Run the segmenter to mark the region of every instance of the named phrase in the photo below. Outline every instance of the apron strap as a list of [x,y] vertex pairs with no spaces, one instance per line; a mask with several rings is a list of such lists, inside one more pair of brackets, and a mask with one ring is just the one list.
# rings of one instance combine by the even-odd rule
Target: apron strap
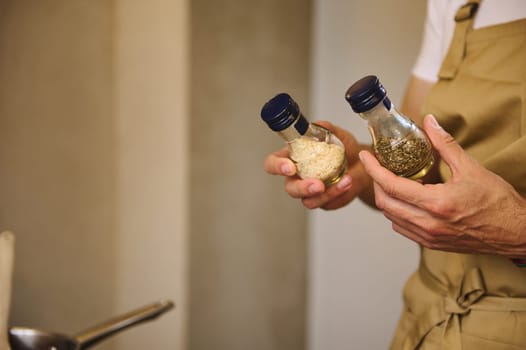
[[447,79],[451,79],[455,77],[459,66],[465,56],[466,46],[466,39],[468,32],[472,30],[474,19],[480,4],[481,0],[469,0],[467,3],[459,8],[454,18],[456,23],[452,40],[439,72],[439,78]]

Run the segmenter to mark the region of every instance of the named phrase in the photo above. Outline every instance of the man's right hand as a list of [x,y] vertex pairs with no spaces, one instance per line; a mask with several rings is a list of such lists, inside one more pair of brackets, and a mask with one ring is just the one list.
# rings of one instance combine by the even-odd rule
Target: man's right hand
[[370,178],[365,171],[358,157],[359,151],[368,148],[357,143],[353,135],[343,129],[325,121],[315,122],[328,129],[332,132],[341,140],[345,147],[348,167],[346,172],[339,182],[327,187],[321,180],[315,179],[301,179],[296,173],[296,168],[293,162],[288,158],[289,152],[287,147],[270,154],[265,158],[264,165],[264,169],[268,174],[285,176],[285,191],[293,198],[301,199],[304,206],[309,209],[321,208],[327,210],[332,210],[340,208],[346,205],[359,195],[365,202],[370,203],[369,199],[373,199],[372,192],[372,184]]

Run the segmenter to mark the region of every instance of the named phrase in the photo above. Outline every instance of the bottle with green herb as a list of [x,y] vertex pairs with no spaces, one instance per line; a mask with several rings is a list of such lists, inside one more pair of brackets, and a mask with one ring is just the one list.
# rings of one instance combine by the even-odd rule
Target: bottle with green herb
[[419,179],[426,175],[434,163],[433,153],[430,141],[422,130],[410,119],[399,112],[390,101],[384,88],[376,76],[371,75],[363,78],[354,83],[347,91],[345,97],[352,109],[364,119],[368,121],[368,128],[372,138],[374,150],[379,161],[383,166],[400,176],[412,179]]

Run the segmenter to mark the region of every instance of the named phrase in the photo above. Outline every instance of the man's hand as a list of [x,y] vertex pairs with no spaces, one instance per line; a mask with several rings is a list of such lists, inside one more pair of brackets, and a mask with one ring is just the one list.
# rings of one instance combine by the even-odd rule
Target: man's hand
[[367,171],[374,181],[375,201],[377,206],[391,222],[395,231],[428,248],[454,252],[496,254],[514,258],[526,258],[526,200],[517,193],[512,186],[500,177],[484,168],[461,148],[452,137],[440,127],[433,116],[427,115],[424,121],[424,128],[438,153],[451,170],[451,178],[444,184],[424,184],[397,176],[381,166],[370,152],[360,152],[360,157]]

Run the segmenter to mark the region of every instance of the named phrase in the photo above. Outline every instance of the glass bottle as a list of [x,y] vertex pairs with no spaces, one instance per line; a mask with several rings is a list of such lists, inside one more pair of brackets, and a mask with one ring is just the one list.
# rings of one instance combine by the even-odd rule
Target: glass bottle
[[426,175],[434,163],[433,152],[431,144],[424,132],[410,119],[399,112],[390,101],[384,88],[376,76],[371,75],[363,78],[354,83],[347,91],[345,97],[352,108],[359,116],[368,121],[368,128],[372,138],[374,150],[379,161],[383,166],[400,176],[412,179],[418,179]]
[[327,129],[314,123],[309,123],[302,113],[297,103],[287,93],[280,93],[272,98],[262,107],[261,118],[269,127],[283,138],[289,147],[289,158],[295,163],[298,176],[304,179],[311,178],[321,179],[327,186],[338,182],[346,170],[346,159],[344,146],[334,134]]

